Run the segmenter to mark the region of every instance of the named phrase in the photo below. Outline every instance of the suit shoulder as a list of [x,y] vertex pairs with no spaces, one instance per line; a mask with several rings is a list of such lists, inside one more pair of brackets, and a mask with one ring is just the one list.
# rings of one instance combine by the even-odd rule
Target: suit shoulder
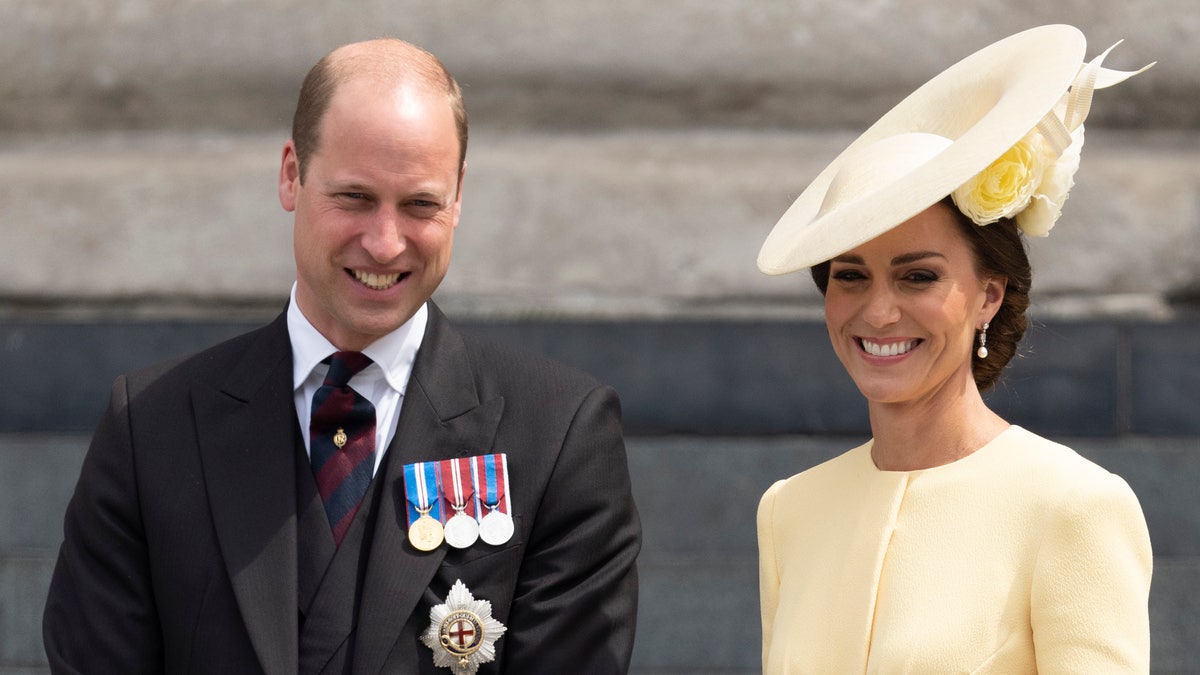
[[[195,352],[156,362],[123,374],[131,391],[135,392],[151,388],[167,388],[199,382],[218,383],[226,378],[253,345],[265,339],[269,339],[272,334],[273,325],[266,325],[232,337]],[[286,332],[282,337],[286,343]],[[290,359],[290,346],[287,354]]]
[[501,341],[464,331],[462,335],[469,355],[477,372],[484,378],[489,379],[499,386],[518,385],[523,388],[530,387],[545,388],[563,391],[586,392],[604,386],[596,377],[578,368],[566,364],[552,357]]

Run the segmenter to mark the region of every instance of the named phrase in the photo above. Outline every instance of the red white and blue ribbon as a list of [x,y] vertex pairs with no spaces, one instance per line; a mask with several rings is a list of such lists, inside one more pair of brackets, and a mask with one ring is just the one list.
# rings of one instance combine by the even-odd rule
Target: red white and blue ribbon
[[475,480],[478,486],[477,495],[487,512],[496,511],[511,515],[507,497],[508,477],[507,456],[503,453],[477,456],[472,458]]
[[419,462],[404,466],[405,487],[407,506],[408,525],[411,527],[424,511],[432,519],[445,523],[439,488],[441,481],[439,462]]

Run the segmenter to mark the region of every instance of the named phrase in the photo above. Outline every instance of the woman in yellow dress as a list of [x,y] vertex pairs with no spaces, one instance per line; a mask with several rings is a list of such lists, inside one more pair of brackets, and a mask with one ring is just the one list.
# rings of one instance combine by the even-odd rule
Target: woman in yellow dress
[[800,196],[767,237],[757,262],[764,273],[781,274],[808,268],[824,296],[826,324],[834,350],[868,403],[872,440],[857,448],[770,487],[758,510],[764,672],[769,673],[1147,673],[1149,668],[1148,598],[1152,559],[1146,524],[1136,497],[1124,481],[1066,448],[1005,421],[987,407],[980,392],[993,385],[1024,335],[1031,277],[1024,239],[1048,234],[1074,181],[1091,93],[1137,74],[1105,69],[1101,57],[1084,64],[1085,39],[1077,29],[1059,24],[1025,31],[985,48],[945,71],[901,102],[833,161]]

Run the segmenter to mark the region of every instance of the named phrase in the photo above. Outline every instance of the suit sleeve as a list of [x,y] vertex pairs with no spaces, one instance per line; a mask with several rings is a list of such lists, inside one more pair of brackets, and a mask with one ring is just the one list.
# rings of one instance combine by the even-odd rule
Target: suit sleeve
[[96,430],[85,459],[77,486],[66,511],[63,541],[52,578],[43,620],[43,637],[51,673],[145,673],[162,671],[162,642],[150,580],[146,543],[139,509],[129,421],[126,381],[122,376],[114,385],[109,406]]
[[596,388],[583,399],[568,430],[537,515],[520,573],[509,621],[504,671],[514,673],[627,673],[634,639],[637,605],[637,582],[635,562],[641,546],[641,526],[632,495],[617,396],[610,388]]
[[1145,520],[1135,495],[1121,478],[1107,473],[1095,479],[1083,479],[1072,489],[1064,491],[1064,507],[1054,514],[1034,570],[1031,600],[1032,619],[1038,673],[1148,673],[1150,652],[1148,599],[1152,568],[1152,554]]

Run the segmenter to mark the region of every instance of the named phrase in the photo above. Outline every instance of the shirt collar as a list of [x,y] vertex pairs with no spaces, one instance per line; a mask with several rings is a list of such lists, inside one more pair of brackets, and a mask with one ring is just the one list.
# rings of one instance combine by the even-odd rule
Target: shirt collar
[[[377,339],[362,350],[381,370],[390,387],[403,394],[406,388],[416,356],[423,339],[428,318],[428,307],[424,302],[412,317],[397,329]],[[293,387],[297,390],[321,362],[338,350],[308,320],[299,309],[296,300],[296,286],[294,282],[286,317],[293,358]]]

